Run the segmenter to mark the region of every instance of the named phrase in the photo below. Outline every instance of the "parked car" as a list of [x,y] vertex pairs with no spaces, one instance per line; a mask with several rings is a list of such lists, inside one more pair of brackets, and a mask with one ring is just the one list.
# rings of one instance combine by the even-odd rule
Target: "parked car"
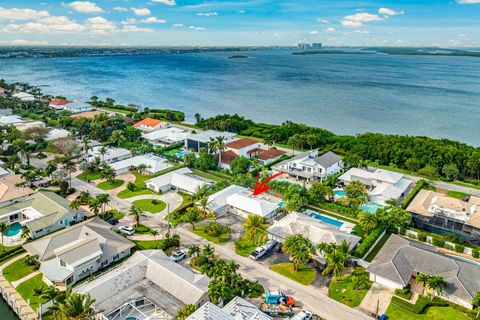
[[274,248],[277,244],[278,243],[274,240],[270,240],[262,247],[265,247],[267,251],[268,251]]
[[311,320],[313,319],[313,315],[310,311],[306,310],[302,310],[293,317],[292,316],[291,320]]
[[120,228],[119,226],[119,230],[122,231],[120,232],[129,236],[136,234],[135,233],[135,231],[132,227],[128,226],[121,226]]
[[259,259],[268,252],[266,248],[263,246],[259,247],[257,247],[250,255],[249,257],[254,260],[257,261]]
[[36,176],[32,178],[32,181],[35,182],[39,181],[43,179],[43,177]]
[[170,256],[170,260],[174,262],[178,262],[185,258],[186,256],[185,252],[181,250],[180,250],[173,252],[174,253]]
[[275,250],[275,252],[280,253],[282,253],[283,252],[282,245],[280,242],[276,247]]
[[43,188],[47,188],[50,187],[50,183],[48,182],[43,182],[45,183],[40,183],[39,186]]
[[113,225],[117,225],[119,221],[118,220],[117,218],[112,218],[114,217],[110,218],[106,220],[109,224]]

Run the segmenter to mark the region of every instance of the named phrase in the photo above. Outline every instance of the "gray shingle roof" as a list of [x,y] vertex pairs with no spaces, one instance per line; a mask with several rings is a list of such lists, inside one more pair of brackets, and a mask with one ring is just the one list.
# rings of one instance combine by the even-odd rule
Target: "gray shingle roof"
[[412,277],[417,273],[424,273],[432,275],[440,275],[448,283],[444,292],[469,302],[472,298],[480,289],[480,265],[466,262],[436,252],[433,247],[411,240],[400,237],[396,235],[392,235],[375,258],[367,269],[367,271],[406,286]]
[[328,151],[322,155],[314,158],[314,161],[324,168],[327,168],[340,161],[341,161],[341,158],[337,155],[334,153],[330,151]]

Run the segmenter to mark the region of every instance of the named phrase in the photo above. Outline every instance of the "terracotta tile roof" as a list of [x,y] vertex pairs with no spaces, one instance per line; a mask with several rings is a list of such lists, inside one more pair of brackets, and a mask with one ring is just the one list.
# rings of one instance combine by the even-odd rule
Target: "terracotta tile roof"
[[228,150],[221,153],[221,161],[223,164],[227,164],[229,165],[234,159],[238,157],[238,155],[234,152],[230,150]]
[[226,145],[228,148],[237,149],[241,149],[251,145],[258,144],[259,142],[259,141],[247,138],[243,138],[236,140],[226,144]]
[[134,126],[138,128],[139,127],[143,125],[143,126],[154,127],[163,122],[160,120],[155,119],[151,118],[146,118],[134,124]]
[[286,153],[287,152],[285,152],[281,150],[272,148],[272,149],[267,150],[258,154],[258,158],[261,160],[268,160],[276,158]]
[[71,103],[70,101],[62,99],[58,100],[55,100],[50,102],[49,105],[57,106],[61,106]]
[[255,148],[253,149],[252,149],[248,151],[247,150],[247,154],[260,153],[266,151],[265,149],[259,148]]
[[71,117],[76,119],[85,118],[93,118],[98,115],[104,113],[101,111],[87,111],[89,112],[84,112],[72,115]]

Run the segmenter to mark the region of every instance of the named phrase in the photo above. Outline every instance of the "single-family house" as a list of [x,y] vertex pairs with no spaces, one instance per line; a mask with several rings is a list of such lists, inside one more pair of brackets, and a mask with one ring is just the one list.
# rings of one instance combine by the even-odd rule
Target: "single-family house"
[[71,134],[70,131],[64,129],[58,128],[54,128],[49,131],[45,139],[46,141],[50,141],[68,137],[72,135]]
[[208,295],[208,287],[210,280],[208,276],[202,274],[194,273],[180,264],[174,262],[161,250],[144,250],[136,252],[122,264],[92,281],[81,285],[73,289],[77,293],[90,295],[95,301],[92,306],[103,315],[102,319],[115,320],[134,318],[139,320],[152,319],[173,319],[180,308],[188,304],[192,304],[199,307],[209,300]]
[[317,181],[322,182],[330,176],[340,172],[344,166],[341,158],[333,152],[329,151],[319,156],[318,155],[318,150],[313,150],[306,153],[281,162],[271,167],[274,173],[285,172],[290,176],[298,180],[305,180],[308,182],[313,182]]
[[[99,158],[101,163],[106,163],[111,164],[111,163],[127,159],[132,157],[131,151],[123,148],[107,147],[99,146],[95,146],[87,152],[89,156],[88,161],[91,162],[95,160],[95,158]],[[104,150],[104,152],[101,151]]]
[[5,116],[0,116],[0,124],[3,125],[12,125],[26,122],[20,116],[14,115],[3,115]]
[[207,302],[185,319],[187,320],[272,320],[273,318],[262,312],[253,304],[237,296],[228,303],[222,308],[221,308],[210,302]]
[[[20,175],[5,175],[0,178],[0,207],[6,206],[15,202],[20,201],[27,197],[27,196],[32,195],[35,191],[28,187],[22,185],[23,180]],[[8,224],[11,222],[7,220]]]
[[142,138],[150,143],[154,145],[164,146],[171,145],[177,143],[183,142],[189,134],[186,130],[175,127],[166,128],[157,130],[142,134]]
[[18,223],[29,230],[32,238],[34,239],[67,227],[85,219],[85,212],[83,209],[75,210],[71,209],[69,201],[53,192],[39,191],[38,192],[14,201],[7,205],[0,208],[0,220],[5,221],[10,224]]
[[89,111],[93,108],[88,104],[83,102],[64,100],[66,99],[58,99],[53,101],[49,102],[49,107],[54,108],[60,110],[65,110],[69,111],[73,113],[77,113]]
[[44,275],[44,280],[48,283],[61,288],[65,288],[123,258],[129,255],[135,244],[124,237],[115,232],[110,224],[97,217],[82,222],[73,226],[44,237],[24,245],[25,250],[31,255],[37,256],[41,264],[40,270]]
[[353,181],[358,181],[364,184],[369,191],[368,195],[369,197],[369,201],[377,204],[384,205],[388,200],[392,199],[399,200],[406,195],[408,190],[412,183],[411,180],[404,178],[404,175],[399,173],[383,169],[378,169],[373,172],[358,168],[352,168],[341,175],[338,179],[341,182],[346,185]]
[[184,167],[168,173],[159,176],[146,181],[146,187],[151,190],[157,192],[166,192],[173,189],[178,190],[192,194],[195,193],[198,188],[207,185],[212,185],[215,183],[210,180],[196,175],[188,168]]
[[8,116],[13,115],[13,110],[10,108],[3,108],[5,109],[0,109],[0,117],[3,116]]
[[13,124],[17,130],[21,131],[25,131],[34,128],[45,128],[45,123],[41,121],[32,121],[28,122],[22,122]]
[[416,277],[421,273],[431,275],[440,275],[446,283],[446,285],[440,294],[441,298],[445,299],[468,308],[472,308],[471,302],[476,293],[480,291],[480,265],[473,262],[468,262],[436,252],[435,247],[422,243],[395,235],[391,235],[390,237],[371,263],[366,269],[369,273],[370,280],[392,289],[399,289],[404,288],[410,283],[415,282]]
[[274,148],[268,149],[264,149],[262,143],[257,140],[252,139],[248,138],[240,138],[226,144],[226,150],[221,153],[220,161],[219,165],[221,168],[229,170],[231,162],[236,158],[240,156],[248,158],[257,158],[260,165],[268,164],[276,160],[287,152]]
[[71,118],[78,119],[84,118],[88,119],[92,119],[96,117],[96,116],[104,113],[106,112],[96,110],[94,111],[87,111],[74,114],[70,116]]
[[215,139],[219,137],[223,137],[226,144],[232,141],[236,138],[236,134],[228,132],[220,132],[212,130],[208,130],[206,131],[202,131],[198,133],[192,133],[188,135],[185,139],[185,150],[192,150],[198,152],[202,148],[207,148],[207,145],[211,139]]
[[[274,221],[274,224],[267,229],[268,237],[282,244],[286,237],[290,235],[301,234],[310,240],[315,245],[322,243],[333,243],[340,244],[344,241],[347,241],[353,250],[360,240],[360,237],[344,231],[342,231],[342,225],[339,227],[307,215],[302,213],[293,212],[278,221]],[[348,222],[334,220],[338,223],[348,224]],[[350,229],[354,226],[352,225]]]
[[480,245],[480,198],[475,196],[466,196],[462,199],[453,198],[445,194],[424,189],[419,191],[415,197],[410,203],[406,210],[412,213],[414,225],[423,229],[441,229],[456,234],[462,239],[476,245]]
[[208,199],[208,207],[211,211],[215,212],[220,216],[230,212],[245,218],[252,214],[258,215],[266,219],[271,219],[276,216],[277,212],[278,212],[280,203],[262,196],[254,196],[252,192],[246,188],[236,185],[232,185],[212,195]]
[[226,150],[234,152],[237,156],[243,156],[249,158],[251,154],[247,153],[253,149],[260,148],[263,146],[262,145],[260,141],[248,138],[241,138],[236,140],[226,143]]
[[23,101],[34,101],[36,100],[34,96],[32,94],[25,92],[16,92],[18,93],[14,93],[12,96],[19,99]]
[[115,171],[117,175],[130,171],[130,169],[134,169],[138,168],[142,164],[147,167],[143,171],[150,174],[154,174],[160,171],[167,169],[171,167],[171,165],[167,163],[165,159],[159,157],[151,154],[141,155],[133,157],[119,161],[111,163],[111,166]]
[[150,118],[146,118],[134,124],[134,128],[135,127],[140,130],[145,132],[149,132],[160,129],[165,128],[169,126],[169,123],[166,122],[161,120]]

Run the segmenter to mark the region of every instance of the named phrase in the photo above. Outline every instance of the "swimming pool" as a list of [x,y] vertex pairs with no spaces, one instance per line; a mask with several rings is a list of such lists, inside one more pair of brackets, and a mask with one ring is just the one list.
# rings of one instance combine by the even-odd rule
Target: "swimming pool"
[[365,203],[361,206],[361,210],[370,212],[375,213],[376,213],[377,210],[382,208],[384,207],[378,204],[372,203]]
[[340,228],[343,224],[343,222],[326,216],[315,212],[308,212],[310,213],[306,213],[311,217],[314,218],[323,222],[331,225],[337,228]]
[[286,203],[283,201],[281,202],[279,202],[278,205],[280,207],[285,207]]
[[12,224],[8,226],[7,230],[5,232],[5,236],[14,236],[18,234],[22,228],[22,226],[19,222]]
[[334,191],[334,192],[337,196],[342,197],[346,196],[345,192],[343,191],[345,190],[338,189]]
[[182,157],[188,153],[188,151],[180,151],[176,153],[177,158],[178,157]]

